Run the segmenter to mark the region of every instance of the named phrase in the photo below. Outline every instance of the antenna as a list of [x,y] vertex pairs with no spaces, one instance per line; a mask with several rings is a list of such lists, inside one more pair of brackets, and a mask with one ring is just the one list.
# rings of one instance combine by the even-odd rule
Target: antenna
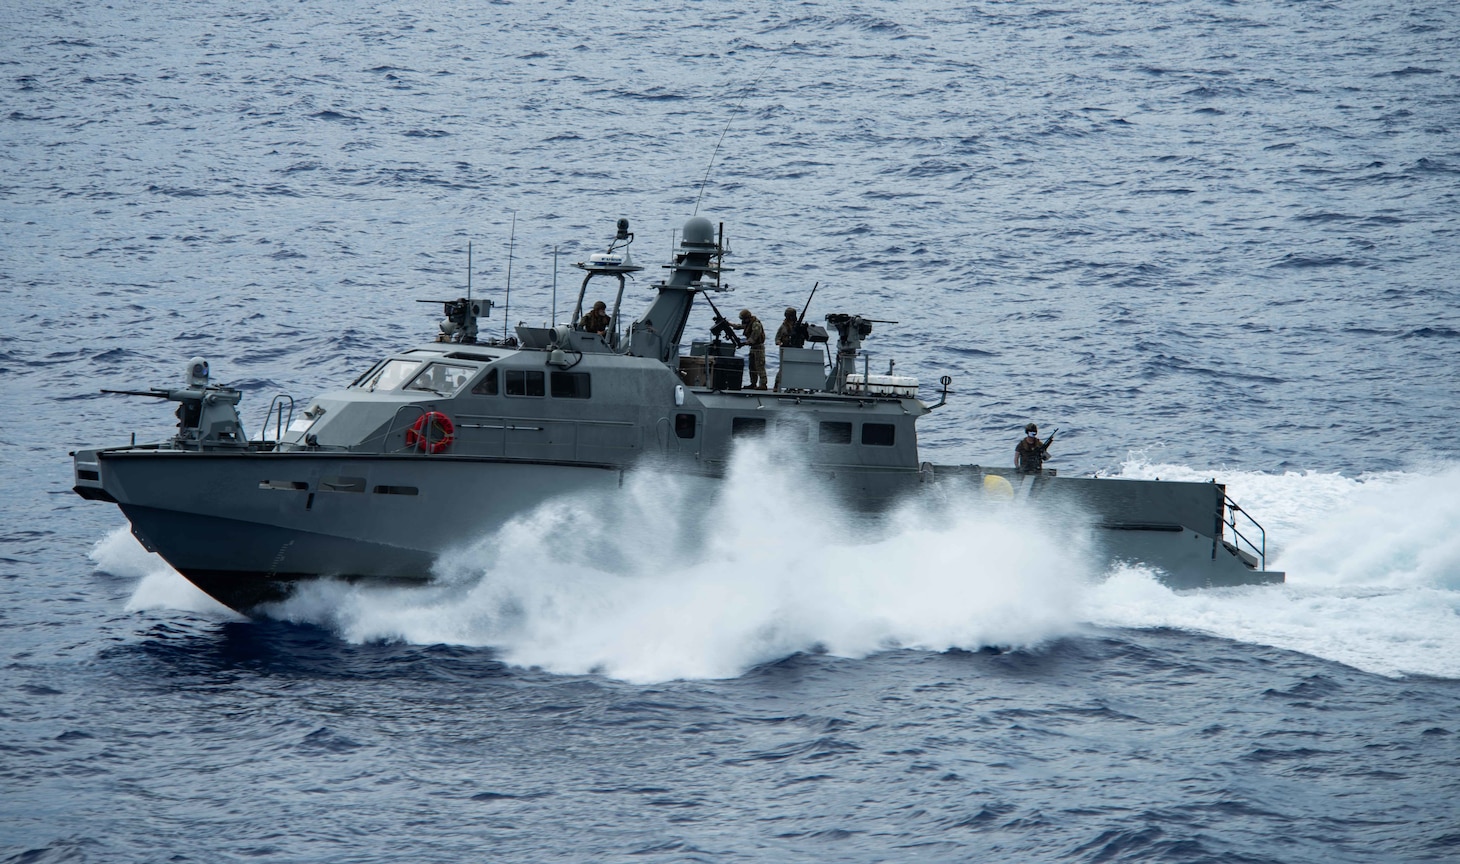
[[510,293],[513,253],[515,242],[515,219],[516,211],[512,210],[512,216],[511,229],[509,235],[509,256],[507,274],[506,294],[504,308],[504,330],[503,339],[507,337],[508,320],[510,313]]
[[551,325],[555,328],[557,324],[556,313],[556,301],[558,266],[558,245],[555,244],[553,248],[553,271],[552,294],[552,310]]
[[693,215],[697,215],[699,205],[716,157],[724,138],[745,100],[755,88],[761,78],[774,66],[780,55],[774,55],[769,63],[746,89],[732,111],[713,150],[696,199]]
[[469,305],[471,298],[472,276],[472,244],[469,240],[468,249],[468,273],[466,298]]

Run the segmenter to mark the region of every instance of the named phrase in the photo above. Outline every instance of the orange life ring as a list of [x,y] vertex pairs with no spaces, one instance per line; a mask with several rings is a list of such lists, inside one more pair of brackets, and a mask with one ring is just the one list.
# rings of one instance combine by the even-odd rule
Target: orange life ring
[[407,447],[416,447],[427,453],[437,454],[447,449],[454,439],[454,424],[445,414],[431,410],[419,417],[406,433],[405,440]]

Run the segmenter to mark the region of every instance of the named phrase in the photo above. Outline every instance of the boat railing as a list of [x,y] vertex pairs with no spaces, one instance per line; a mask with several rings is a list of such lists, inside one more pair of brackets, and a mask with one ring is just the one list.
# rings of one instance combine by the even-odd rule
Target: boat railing
[[[1264,527],[1229,496],[1224,495],[1224,523],[1231,531],[1235,541],[1239,541],[1259,560],[1259,570],[1266,570],[1265,555],[1266,536]],[[1242,524],[1249,532],[1255,532],[1256,543],[1239,529],[1237,518],[1239,513],[1244,520]],[[1234,546],[1240,550],[1241,546],[1234,542]]]
[[[398,407],[392,417],[391,421],[386,427],[379,440],[379,452],[384,453],[388,452],[388,444],[392,439],[395,432],[398,428],[403,430],[407,428],[419,418],[429,412],[428,408],[419,405],[407,404]],[[405,426],[398,425],[402,412],[410,412],[411,420],[407,422]],[[368,437],[353,449],[362,449],[374,439]],[[396,452],[406,449],[403,436],[402,446]]]
[[278,442],[282,440],[284,432],[292,425],[294,410],[294,401],[289,394],[278,394],[274,396],[260,430],[260,438],[265,440],[270,424],[274,423],[275,431],[273,441]]

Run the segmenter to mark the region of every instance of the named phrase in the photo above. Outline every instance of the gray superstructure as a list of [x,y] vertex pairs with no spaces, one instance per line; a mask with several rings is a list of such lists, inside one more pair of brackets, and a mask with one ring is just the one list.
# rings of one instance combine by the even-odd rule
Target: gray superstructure
[[577,322],[590,281],[604,276],[619,283],[608,330],[600,335],[569,326],[519,327],[511,339],[477,342],[477,318],[490,304],[466,298],[448,303],[439,339],[383,359],[344,390],[321,394],[296,414],[288,397],[277,397],[259,439],[249,439],[237,414],[238,391],[210,384],[206,361],[191,360],[184,389],[125,392],[178,402],[179,433],[160,443],[85,450],[74,453],[77,494],[119,504],[138,539],[207,593],[240,612],[285,596],[296,582],[322,577],[424,581],[438,556],[555,497],[620,486],[624,472],[637,467],[714,478],[723,474],[738,439],[771,435],[787,443],[852,506],[874,512],[905,496],[956,491],[1069,507],[1091,523],[1104,556],[1158,567],[1167,583],[1181,588],[1283,581],[1283,574],[1266,570],[1260,529],[1227,499],[1222,484],[1063,477],[973,466],[935,466],[919,460],[916,421],[935,408],[917,399],[915,380],[870,374],[859,348],[875,322],[854,314],[825,316],[838,344],[830,348],[827,329],[809,326],[812,347],[783,350],[781,391],[741,390],[744,360],[734,354],[738,339],[716,309],[712,340],[695,340],[681,353],[694,300],[720,289],[724,247],[709,220],[697,217],[685,224],[679,249],[646,312],[622,325],[623,278],[641,269],[627,255],[632,236],[624,219],[609,250],[577,265],[586,273],[573,318]]

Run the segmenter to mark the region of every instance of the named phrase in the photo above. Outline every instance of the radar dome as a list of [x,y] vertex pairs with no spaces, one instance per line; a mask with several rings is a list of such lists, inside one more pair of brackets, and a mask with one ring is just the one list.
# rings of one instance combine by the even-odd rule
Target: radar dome
[[714,245],[715,230],[713,225],[709,219],[696,216],[687,221],[682,230],[682,243],[687,244],[709,246]]

